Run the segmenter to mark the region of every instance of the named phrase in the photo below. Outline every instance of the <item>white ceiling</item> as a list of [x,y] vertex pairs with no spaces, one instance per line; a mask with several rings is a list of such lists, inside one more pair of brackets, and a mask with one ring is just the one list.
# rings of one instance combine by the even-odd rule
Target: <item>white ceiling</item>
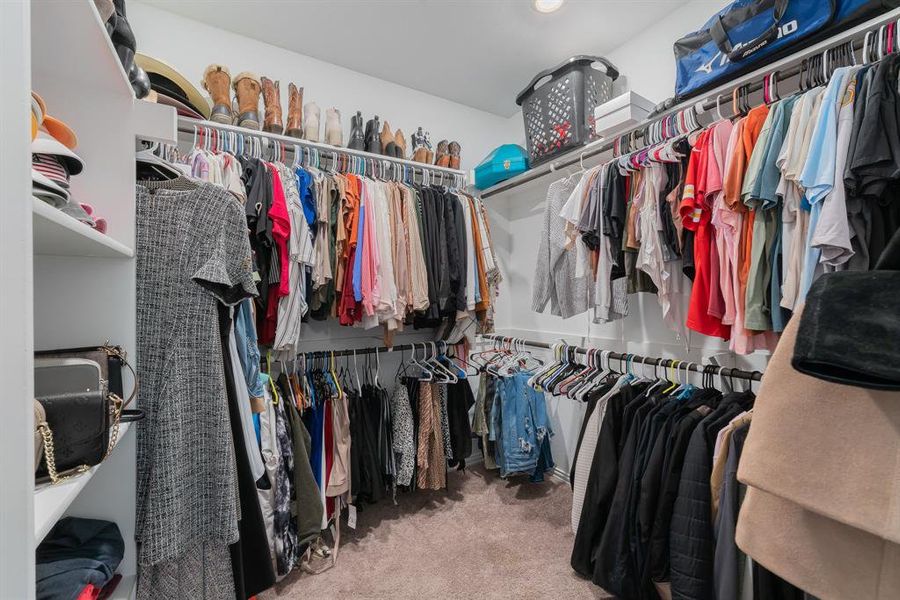
[[531,0],[254,0],[250,1],[168,0],[144,0],[160,8],[229,31],[502,116],[508,117],[516,113],[515,97],[538,72],[576,54],[600,54],[609,52],[649,25],[663,19],[687,0],[569,0],[554,14],[540,14],[532,8]]

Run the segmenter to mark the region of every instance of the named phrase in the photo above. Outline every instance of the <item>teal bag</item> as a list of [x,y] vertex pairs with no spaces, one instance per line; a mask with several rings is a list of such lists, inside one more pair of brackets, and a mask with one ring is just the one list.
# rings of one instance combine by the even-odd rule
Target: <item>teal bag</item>
[[528,170],[528,158],[526,150],[517,144],[504,144],[492,151],[475,169],[475,187],[481,191]]

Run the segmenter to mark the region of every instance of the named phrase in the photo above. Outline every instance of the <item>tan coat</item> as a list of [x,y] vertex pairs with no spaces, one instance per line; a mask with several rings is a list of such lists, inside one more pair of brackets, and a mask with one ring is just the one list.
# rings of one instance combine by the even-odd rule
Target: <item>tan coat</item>
[[790,365],[800,319],[800,310],[789,323],[766,371],[755,406],[753,420],[738,470],[738,479],[751,487],[741,511],[737,529],[737,545],[763,565],[799,587],[824,599],[900,598],[900,426],[900,394],[869,390],[827,382],[796,372]]

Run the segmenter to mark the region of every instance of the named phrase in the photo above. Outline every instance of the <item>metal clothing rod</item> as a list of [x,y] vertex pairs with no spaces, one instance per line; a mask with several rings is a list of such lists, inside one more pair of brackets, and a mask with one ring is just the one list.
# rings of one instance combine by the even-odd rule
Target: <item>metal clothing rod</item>
[[[611,139],[601,139],[574,150],[559,160],[544,164],[483,191],[481,195],[483,199],[508,191],[553,172],[582,162],[584,158],[590,158],[613,149],[616,141],[634,134],[636,138],[645,139],[649,127],[676,113],[694,107],[700,115],[715,109],[720,96],[722,107],[730,106],[731,90],[743,87],[752,93],[763,89],[762,77],[777,70],[779,87],[785,84],[787,80],[800,74],[802,60],[822,53],[826,50],[852,42],[855,51],[862,48],[865,34],[873,29],[900,20],[900,9],[894,9],[882,15],[775,62],[768,64],[757,70],[730,80],[705,94],[706,100],[687,100],[668,109],[639,124],[618,133]],[[640,150],[639,146],[631,150]]]
[[442,341],[427,341],[408,344],[396,345],[392,347],[371,347],[355,349],[333,350],[321,350],[298,353],[298,356],[303,355],[310,357],[317,356],[324,357],[357,356],[376,353],[381,354],[390,354],[412,350],[419,352],[423,352],[427,355],[432,353],[432,348],[438,352],[445,351],[449,347],[455,346]]
[[[716,365],[702,365],[688,361],[681,361],[677,359],[655,358],[625,353],[609,352],[609,358],[617,360],[629,360],[643,364],[681,369],[686,368],[694,372],[702,373],[706,369],[712,369],[715,375],[722,375],[732,378],[760,381],[764,373],[757,371],[749,371]],[[548,343],[492,334],[483,334],[481,338],[497,341],[523,344],[531,347],[547,349],[553,349],[556,345]],[[566,345],[579,354],[586,354],[589,350],[580,346]]]
[[414,169],[436,173],[441,173],[460,178],[465,182],[467,175],[465,171],[421,163],[409,160],[386,156],[342,147],[338,147],[260,130],[253,130],[225,124],[179,116],[178,121],[178,132],[193,135],[205,129],[231,133],[246,137],[254,137],[281,143],[285,150],[293,151],[294,146],[309,148],[319,151],[320,156],[330,158],[334,155],[346,155],[358,157],[369,161],[401,165]]

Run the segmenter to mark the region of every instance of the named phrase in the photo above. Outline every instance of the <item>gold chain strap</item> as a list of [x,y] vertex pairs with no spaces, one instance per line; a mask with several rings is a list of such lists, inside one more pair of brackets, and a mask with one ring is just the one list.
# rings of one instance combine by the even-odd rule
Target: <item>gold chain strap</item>
[[37,425],[43,439],[45,459],[49,476],[53,485],[60,483],[88,471],[90,467],[87,465],[81,465],[68,470],[60,474],[57,472],[55,460],[55,451],[52,431],[46,421],[43,421]]
[[119,432],[121,415],[124,404],[123,400],[113,393],[109,393],[109,397],[112,401],[114,406],[113,413],[113,422],[110,433],[108,446],[104,458],[108,457],[116,446]]

